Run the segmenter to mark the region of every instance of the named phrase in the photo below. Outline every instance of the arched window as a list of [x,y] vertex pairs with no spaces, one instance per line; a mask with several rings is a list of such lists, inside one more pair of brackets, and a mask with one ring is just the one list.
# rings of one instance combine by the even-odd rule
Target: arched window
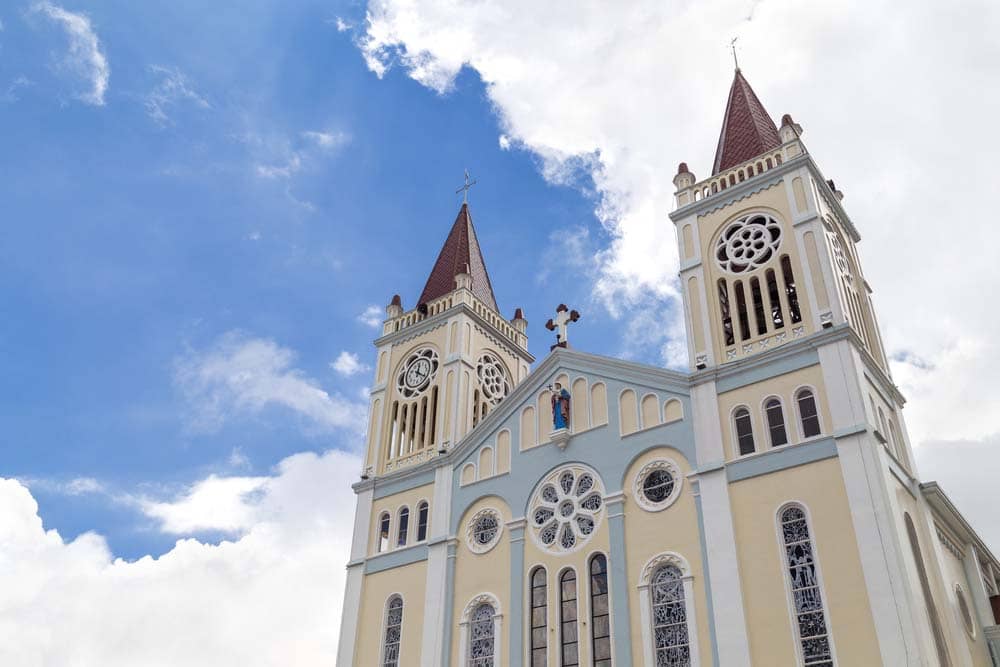
[[577,585],[575,571],[568,568],[560,577],[561,609],[560,617],[561,627],[561,667],[578,667],[579,662],[577,614]]
[[391,521],[390,516],[388,512],[384,512],[381,516],[379,522],[379,532],[377,546],[377,552],[383,552],[387,550],[389,546],[390,527]]
[[776,398],[770,398],[765,405],[765,411],[772,448],[786,444],[788,441],[781,401]]
[[530,581],[531,589],[530,605],[531,609],[530,616],[530,667],[545,667],[547,663],[547,592],[546,571],[544,567],[537,567],[532,572]]
[[396,595],[389,599],[386,610],[385,631],[383,651],[382,667],[398,667],[400,654],[403,601],[400,596]]
[[738,444],[739,455],[752,454],[755,450],[753,431],[751,417],[748,409],[741,407],[734,414],[734,420]]
[[494,667],[495,646],[494,619],[495,611],[490,603],[482,603],[472,612],[470,624],[468,667]]
[[688,633],[687,610],[681,571],[675,565],[667,565],[657,570],[651,579],[650,586],[655,664],[673,667],[688,667],[691,663],[691,653]]
[[768,269],[765,273],[767,288],[770,302],[771,316],[771,320],[776,330],[784,327],[784,320],[775,273],[773,269]]
[[405,546],[407,542],[409,515],[409,510],[407,507],[403,507],[399,512],[398,523],[398,527],[397,546]]
[[820,434],[821,430],[817,407],[813,393],[810,389],[801,389],[797,395],[797,400],[802,431],[804,439],[816,436]]
[[833,667],[831,644],[826,622],[817,566],[809,529],[804,510],[797,506],[790,506],[780,513],[780,525],[785,554],[790,587],[792,610],[796,620],[796,631],[800,644],[803,661],[806,667]]
[[417,538],[418,543],[427,539],[427,535],[429,512],[429,504],[425,501],[418,504],[418,515]]
[[798,300],[795,280],[790,260],[788,255],[783,255],[780,261],[786,296],[789,304],[791,323],[798,323],[802,321]]
[[592,636],[592,658],[594,667],[612,667],[611,652],[609,604],[609,595],[607,569],[607,562],[604,554],[595,554],[590,561],[591,630]]
[[915,528],[909,513],[904,513],[904,521],[923,595],[926,609],[930,622],[936,649],[941,667],[950,667],[951,663],[947,649],[941,624],[935,602],[933,598]]
[[721,277],[718,282],[719,301],[724,335],[725,341],[725,345],[730,346],[735,344],[735,339],[730,307],[728,283]]

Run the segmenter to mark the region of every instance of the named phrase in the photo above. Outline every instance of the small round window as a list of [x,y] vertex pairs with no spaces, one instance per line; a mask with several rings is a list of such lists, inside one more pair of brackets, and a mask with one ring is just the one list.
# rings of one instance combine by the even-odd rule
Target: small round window
[[490,508],[486,508],[476,513],[469,522],[467,532],[468,546],[474,553],[485,553],[492,549],[498,542],[502,529],[502,521],[498,512]]
[[635,477],[633,490],[636,501],[644,509],[651,511],[659,511],[671,505],[679,495],[681,489],[682,477],[679,470],[674,462],[666,459],[659,459],[649,463],[643,467]]
[[502,361],[494,355],[488,352],[480,357],[477,364],[477,376],[483,396],[491,405],[495,405],[509,394],[512,387],[509,375]]

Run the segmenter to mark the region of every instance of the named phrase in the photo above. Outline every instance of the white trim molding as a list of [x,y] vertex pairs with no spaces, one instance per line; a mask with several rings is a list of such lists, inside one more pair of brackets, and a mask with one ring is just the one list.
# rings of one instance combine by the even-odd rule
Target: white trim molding
[[654,649],[653,614],[650,587],[653,576],[661,567],[672,565],[681,571],[684,594],[685,612],[688,634],[688,643],[691,667],[700,667],[701,663],[700,659],[696,612],[694,604],[695,596],[693,585],[693,576],[686,560],[675,552],[664,552],[650,558],[643,568],[638,587],[640,607],[640,620],[643,645],[644,664],[651,666],[656,664]]
[[502,630],[502,616],[500,604],[498,598],[491,593],[485,592],[473,597],[467,604],[462,613],[459,625],[460,632],[459,655],[461,665],[469,665],[470,658],[469,654],[470,644],[469,628],[473,612],[482,604],[490,604],[494,611],[493,618],[494,624],[493,647],[493,660],[495,665],[502,665],[502,649],[503,645]]
[[[676,462],[668,458],[659,458],[644,465],[635,476],[633,482],[633,495],[637,504],[643,509],[650,512],[659,512],[671,506],[677,499],[682,491],[684,476]],[[673,478],[673,486],[667,497],[663,501],[655,502],[646,497],[644,491],[644,480],[651,473],[658,470],[664,470]]]

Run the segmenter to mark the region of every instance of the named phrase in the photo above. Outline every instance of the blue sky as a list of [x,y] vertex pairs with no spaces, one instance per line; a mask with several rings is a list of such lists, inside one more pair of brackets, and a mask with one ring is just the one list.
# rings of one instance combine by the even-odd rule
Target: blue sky
[[[329,366],[344,350],[369,363],[375,330],[358,321],[358,315],[398,293],[411,308],[461,203],[455,191],[467,166],[479,181],[470,194],[473,214],[501,308],[508,317],[520,305],[529,318],[533,354],[546,353],[549,334],[540,326],[561,299],[580,306],[587,315],[575,338],[590,350],[613,353],[619,347],[599,310],[583,308],[590,296],[552,251],[565,229],[601,235],[585,173],[571,187],[546,184],[530,152],[500,149],[497,121],[477,73],[466,70],[446,96],[433,93],[395,69],[381,81],[368,70],[348,31],[337,31],[336,17],[357,21],[358,7],[315,2],[291,8],[259,2],[252,10],[223,3],[199,21],[189,20],[199,2],[141,9],[111,2],[85,6],[111,67],[103,106],[76,99],[89,83],[59,64],[67,39],[60,26],[27,6],[0,15],[6,29],[0,35],[0,87],[27,79],[0,108],[8,134],[0,160],[7,225],[0,257],[0,300],[8,314],[0,342],[9,369],[1,379],[3,475],[63,482],[90,477],[118,493],[169,494],[209,472],[233,472],[229,460],[236,449],[240,474],[262,474],[290,453],[358,446],[352,433],[306,428],[288,408],[269,407],[207,429],[190,428],[192,407],[176,384],[177,364],[230,332],[271,341],[296,353],[295,366],[326,390],[359,400],[369,373],[340,378]],[[67,495],[39,484],[35,493],[46,525],[69,537],[90,529],[106,535],[115,554],[131,558],[168,549],[175,538],[150,529],[148,517],[106,494]],[[266,169],[291,173],[268,177]]]
[[[378,315],[395,292],[412,307],[462,200],[455,192],[467,167],[479,182],[470,195],[473,215],[501,310],[525,309],[532,352],[542,358],[551,338],[542,325],[561,301],[584,313],[571,336],[577,348],[665,366],[686,360],[676,289],[677,256],[669,214],[678,161],[704,177],[710,168],[732,70],[729,40],[736,34],[744,73],[773,117],[789,112],[805,129],[805,145],[846,196],[896,380],[909,401],[905,415],[923,480],[937,479],[991,545],[1000,541],[991,509],[1000,457],[999,310],[982,307],[983,286],[996,281],[996,260],[986,249],[995,225],[982,174],[993,173],[1000,134],[990,131],[1000,110],[996,3],[850,0],[819,4],[782,0],[544,4],[528,0],[325,2],[127,2],[14,0],[0,5],[0,379],[0,537],[16,569],[0,573],[0,586],[23,605],[0,619],[0,636],[30,617],[62,640],[24,642],[30,655],[100,664],[275,664],[294,646],[305,664],[328,661],[335,648],[353,498],[349,486],[361,465],[356,456]],[[169,639],[198,632],[202,641],[183,646]],[[235,630],[247,639],[237,648],[225,639]]]

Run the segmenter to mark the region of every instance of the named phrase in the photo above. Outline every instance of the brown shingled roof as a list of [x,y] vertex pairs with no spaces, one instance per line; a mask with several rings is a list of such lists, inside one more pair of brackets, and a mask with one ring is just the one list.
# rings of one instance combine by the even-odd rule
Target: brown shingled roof
[[753,158],[765,152],[779,147],[781,143],[775,124],[738,68],[737,68],[730,91],[712,173],[714,175]]
[[455,290],[455,275],[467,270],[472,277],[472,290],[475,296],[493,309],[499,312],[467,204],[463,203],[462,207],[440,252],[417,304],[427,303]]

